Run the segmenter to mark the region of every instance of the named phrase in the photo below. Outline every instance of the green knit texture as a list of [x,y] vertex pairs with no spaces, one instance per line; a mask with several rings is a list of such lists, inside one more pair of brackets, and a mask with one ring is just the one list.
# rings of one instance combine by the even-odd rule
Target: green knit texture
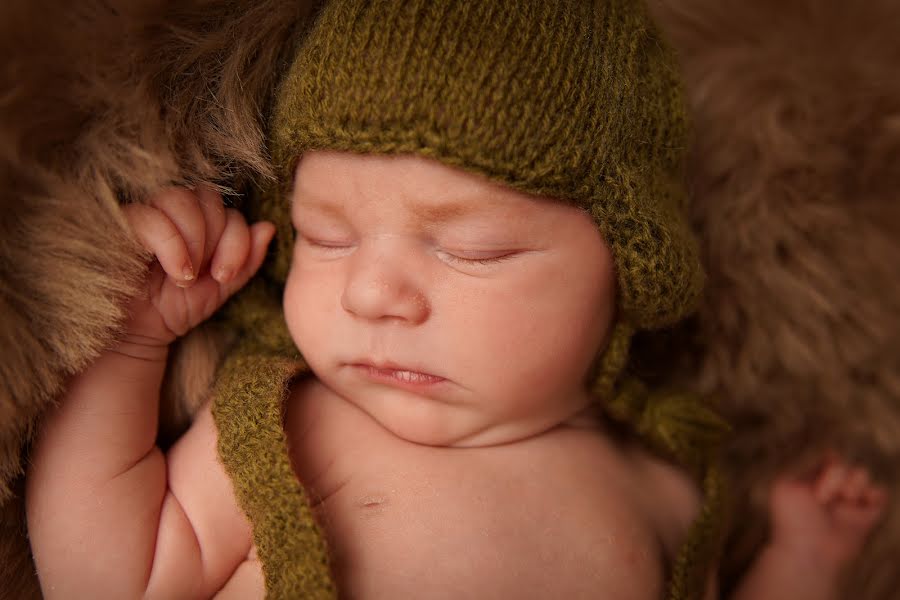
[[267,598],[286,598],[331,599],[337,597],[323,534],[316,523],[307,497],[296,478],[288,457],[288,450],[282,426],[282,408],[287,384],[302,368],[297,362],[280,359],[267,354],[255,355],[245,350],[237,353],[223,369],[229,375],[221,379],[220,388],[228,391],[219,395],[213,407],[213,415],[218,431],[218,451],[233,483],[238,501],[253,525],[253,537],[264,576]]
[[225,315],[244,336],[221,368],[211,412],[218,432],[218,453],[233,484],[238,503],[253,525],[253,538],[263,571],[267,597],[281,600],[300,599],[324,600],[338,598],[324,536],[314,517],[308,496],[298,480],[290,462],[287,440],[283,427],[284,405],[291,381],[309,370],[290,340],[277,299],[262,282],[256,282],[225,307]]
[[[700,513],[691,526],[687,540],[682,546],[671,570],[668,587],[667,600],[701,600],[706,598],[710,577],[719,561],[723,540],[723,523],[726,519],[726,509],[728,505],[726,495],[727,488],[717,465],[710,465],[706,470],[701,483],[704,500]],[[706,565],[706,568],[698,568],[698,565]]]

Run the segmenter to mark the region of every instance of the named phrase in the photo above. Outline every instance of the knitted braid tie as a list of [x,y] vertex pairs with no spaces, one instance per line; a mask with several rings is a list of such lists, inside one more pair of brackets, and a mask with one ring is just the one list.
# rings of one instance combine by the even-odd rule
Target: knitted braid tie
[[305,369],[302,361],[285,359],[262,352],[251,342],[242,345],[226,363],[212,411],[218,433],[218,451],[233,483],[238,502],[253,524],[253,538],[264,575],[267,598],[329,600],[337,597],[324,536],[316,522],[307,496],[296,477],[290,463],[287,442],[282,426],[283,403],[290,380]]
[[264,575],[267,598],[278,600],[310,599],[315,600],[334,600],[337,596],[324,534],[314,518],[309,497],[297,478],[292,466],[283,421],[285,401],[292,380],[309,371],[296,349],[284,322],[278,295],[268,283],[256,278],[224,307],[224,317],[241,335],[241,340],[222,366],[213,396],[212,413],[218,433],[218,454],[233,484],[238,503],[253,525],[253,538]]
[[[698,600],[706,597],[709,581],[720,556],[723,539],[723,529],[722,524],[726,519],[726,497],[727,489],[717,465],[711,465],[707,469],[702,482],[704,501],[699,517],[693,522],[686,541],[682,546],[672,568],[667,595],[668,600]],[[708,564],[708,569],[697,569],[698,564]]]

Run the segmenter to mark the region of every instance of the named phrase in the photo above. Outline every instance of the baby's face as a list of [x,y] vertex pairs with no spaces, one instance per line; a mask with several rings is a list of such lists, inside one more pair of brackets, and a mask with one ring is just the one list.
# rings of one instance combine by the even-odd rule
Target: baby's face
[[531,197],[472,174],[424,158],[308,152],[298,164],[292,202],[292,218],[298,233],[284,297],[284,308],[290,333],[318,379],[400,437],[421,444],[448,446],[482,446],[515,441],[544,431],[574,416],[590,403],[583,380],[609,331],[615,302],[612,255],[590,216],[572,206]]

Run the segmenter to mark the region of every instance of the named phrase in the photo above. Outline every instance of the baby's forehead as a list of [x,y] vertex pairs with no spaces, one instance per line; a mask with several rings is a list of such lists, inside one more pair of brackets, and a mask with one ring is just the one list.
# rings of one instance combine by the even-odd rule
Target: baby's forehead
[[433,159],[412,155],[376,155],[318,151],[307,153],[299,159],[294,178],[291,201],[295,211],[316,210],[327,212],[352,211],[367,203],[375,203],[382,208],[401,207],[423,220],[442,221],[482,214],[495,217],[507,214],[525,215],[542,213],[558,202],[533,196],[494,181],[481,174],[445,164]]

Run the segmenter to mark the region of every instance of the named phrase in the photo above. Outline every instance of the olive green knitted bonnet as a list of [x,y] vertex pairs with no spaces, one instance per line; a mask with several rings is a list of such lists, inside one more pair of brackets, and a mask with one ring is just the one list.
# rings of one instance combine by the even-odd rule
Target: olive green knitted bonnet
[[[617,282],[617,318],[611,341],[598,360],[593,389],[613,416],[632,425],[655,445],[707,477],[706,456],[696,456],[720,430],[719,422],[683,396],[650,406],[646,389],[637,380],[623,380],[631,337],[635,330],[666,327],[692,312],[704,283],[695,242],[686,222],[682,170],[687,141],[686,115],[676,61],[650,20],[642,3],[634,0],[332,0],[326,3],[302,42],[277,92],[270,133],[271,151],[278,183],[263,191],[248,208],[251,219],[269,219],[279,227],[273,253],[264,276],[280,285],[287,275],[293,242],[289,201],[293,175],[300,156],[307,150],[323,149],[363,153],[420,155],[472,172],[527,193],[572,203],[590,212],[613,253]],[[710,553],[715,541],[716,504],[690,548],[674,569],[671,597],[686,597],[701,584],[688,574],[692,561]],[[292,345],[283,327],[261,319],[253,304],[258,292],[252,290],[229,311],[251,331],[263,328],[286,351]],[[227,399],[219,403],[217,422],[221,436],[243,409],[238,399],[229,406]],[[220,452],[233,479],[243,477],[232,467],[220,441]],[[244,366],[237,357],[225,370],[227,379]],[[719,489],[715,481],[704,482],[708,501]],[[219,390],[248,385],[240,378],[222,384]],[[252,485],[244,495],[248,504],[254,502]],[[258,352],[280,354],[262,344]],[[673,431],[658,424],[677,421]]]
[[[701,288],[702,277],[694,242],[683,217],[682,162],[686,145],[686,118],[676,66],[671,52],[660,41],[641,4],[632,0],[580,1],[339,1],[328,3],[290,69],[279,92],[272,130],[272,152],[279,179],[289,183],[298,157],[309,148],[385,154],[414,153],[480,174],[522,191],[576,203],[591,212],[615,255],[622,315],[638,329],[669,325],[689,313]],[[284,196],[275,199],[273,219],[282,225],[278,269],[285,274],[292,241]]]

